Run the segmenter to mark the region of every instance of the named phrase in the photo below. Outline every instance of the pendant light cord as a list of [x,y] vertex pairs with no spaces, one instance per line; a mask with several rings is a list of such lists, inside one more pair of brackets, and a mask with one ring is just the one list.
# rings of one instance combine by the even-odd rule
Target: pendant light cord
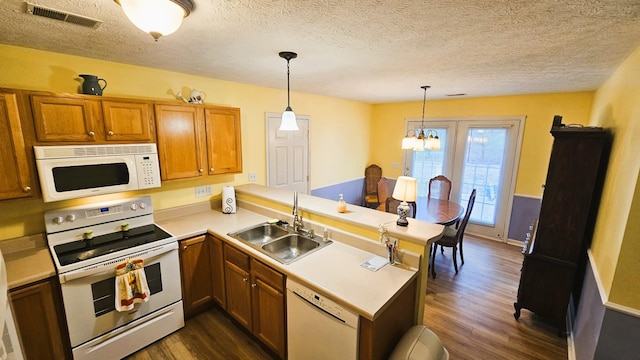
[[[289,59],[287,59],[287,86],[288,104],[288,108],[290,108],[290,79],[289,81],[290,76]],[[426,94],[425,95],[426,97]]]

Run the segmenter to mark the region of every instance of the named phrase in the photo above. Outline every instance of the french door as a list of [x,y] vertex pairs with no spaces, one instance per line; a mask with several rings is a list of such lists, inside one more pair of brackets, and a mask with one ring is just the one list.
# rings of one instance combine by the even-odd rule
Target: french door
[[[509,219],[515,187],[515,181],[524,124],[524,117],[513,118],[476,118],[433,120],[425,121],[424,126],[436,131],[441,141],[441,149],[418,152],[406,149],[403,158],[404,174],[418,179],[418,196],[427,196],[429,179],[440,174],[444,175],[452,181],[451,200],[466,207],[471,191],[476,188],[477,196],[466,232],[505,242],[507,241]],[[409,119],[406,127],[407,131],[421,126],[421,121]]]

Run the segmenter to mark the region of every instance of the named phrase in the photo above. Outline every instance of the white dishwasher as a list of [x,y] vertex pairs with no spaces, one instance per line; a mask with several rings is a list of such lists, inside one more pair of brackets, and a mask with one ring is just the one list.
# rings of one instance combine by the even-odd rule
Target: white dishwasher
[[286,285],[287,289],[288,359],[295,360],[356,359],[358,346],[358,327],[359,315],[345,309],[333,301],[317,293],[313,290],[287,278]]

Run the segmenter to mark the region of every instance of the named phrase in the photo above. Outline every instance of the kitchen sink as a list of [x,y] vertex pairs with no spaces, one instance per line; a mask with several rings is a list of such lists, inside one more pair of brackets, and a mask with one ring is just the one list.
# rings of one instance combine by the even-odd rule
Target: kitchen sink
[[277,239],[262,246],[263,249],[277,259],[285,263],[289,262],[299,257],[320,246],[320,243],[300,234],[291,234],[278,239]]
[[264,223],[250,228],[241,230],[233,233],[229,233],[228,235],[238,239],[243,240],[252,244],[264,244],[274,239],[290,234],[289,231],[275,224]]
[[324,241],[321,237],[303,230],[297,232],[288,226],[282,226],[278,224],[266,223],[256,225],[226,234],[242,241],[264,254],[284,264],[288,264],[300,258],[316,251],[332,243],[331,240]]

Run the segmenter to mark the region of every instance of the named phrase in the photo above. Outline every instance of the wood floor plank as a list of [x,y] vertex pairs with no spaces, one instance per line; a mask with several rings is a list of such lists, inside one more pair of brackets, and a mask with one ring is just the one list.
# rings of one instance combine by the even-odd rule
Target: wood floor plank
[[[522,263],[522,256],[518,247],[466,236],[464,242],[465,265],[459,265],[459,274],[454,272],[450,249],[445,249],[444,255],[438,250],[436,257],[437,278],[428,280],[424,317],[424,323],[439,336],[450,353],[452,360],[517,359],[546,360],[567,359],[567,343],[565,338],[558,337],[556,328],[524,309],[519,321],[514,320],[513,314]],[[274,359],[274,355],[261,346],[256,339],[218,308],[214,308],[187,321],[184,328],[160,340],[127,358],[131,360],[168,359],[192,360],[199,359]]]
[[452,359],[567,359],[567,338],[557,337],[558,329],[524,309],[519,321],[513,317],[514,310],[513,305],[516,299],[522,261],[519,247],[477,238],[467,235],[464,241],[465,265],[459,265],[459,272],[456,276],[453,266],[451,249],[446,249],[443,255],[438,248],[436,255],[436,279],[429,278],[425,303],[424,323],[437,334],[450,353]]

